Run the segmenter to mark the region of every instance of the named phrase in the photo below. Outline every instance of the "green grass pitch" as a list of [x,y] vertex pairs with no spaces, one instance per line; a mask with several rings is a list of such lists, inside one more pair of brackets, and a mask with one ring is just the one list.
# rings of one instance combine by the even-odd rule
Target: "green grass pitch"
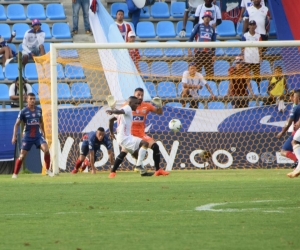
[[108,179],[108,173],[86,174],[62,174],[54,178],[31,174],[20,174],[18,179],[11,179],[11,176],[0,176],[0,249],[83,249],[120,249],[124,250],[147,249],[220,249],[225,250],[256,249],[300,249],[300,197],[299,192],[300,178],[290,179],[286,177],[287,170],[214,170],[202,171],[173,171],[168,177],[142,177],[132,172],[118,172],[116,179]]

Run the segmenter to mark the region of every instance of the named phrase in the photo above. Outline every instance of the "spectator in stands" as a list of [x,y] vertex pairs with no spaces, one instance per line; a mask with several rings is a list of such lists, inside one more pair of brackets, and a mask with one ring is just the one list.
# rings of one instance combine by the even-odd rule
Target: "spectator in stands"
[[[235,66],[233,66],[229,68],[228,73],[230,80],[228,91],[228,96],[232,96],[247,97],[248,95],[248,90],[253,97],[254,95],[250,81],[250,73],[249,69],[245,64],[242,56],[237,56],[234,62]],[[249,100],[245,99],[239,99],[237,100],[231,100],[232,108],[243,108],[248,107]]]
[[265,103],[267,105],[269,105],[277,103],[279,104],[282,100],[282,103],[284,100],[289,101],[289,98],[287,94],[288,92],[288,90],[285,76],[282,73],[282,69],[280,66],[276,66],[274,71],[274,75],[270,80],[270,81],[267,92],[269,94],[269,98],[268,99]]
[[[186,97],[199,98],[198,90],[205,86],[207,86],[206,87],[210,93],[212,98],[214,99],[215,97],[210,87],[207,83],[207,81],[206,81],[201,73],[197,72],[196,64],[193,62],[189,64],[189,66],[188,71],[184,71],[183,74],[182,81],[183,85],[183,89],[181,95],[181,97]],[[190,101],[190,108],[198,108],[198,102],[199,101],[194,100]],[[186,102],[182,100],[181,102],[185,107]]]
[[22,63],[24,67],[27,64],[30,57],[45,55],[44,43],[45,37],[45,33],[41,28],[41,24],[39,20],[38,19],[34,19],[33,21],[32,19],[32,29],[26,31],[23,39],[22,46],[23,50],[22,51],[22,57],[23,55]]
[[[11,85],[9,89],[9,95],[11,101],[12,99],[11,106],[12,108],[19,107],[19,77],[17,77],[13,83]],[[23,77],[22,76],[23,88],[23,99],[25,103],[27,96],[28,93],[32,93],[32,89],[31,87]]]
[[[238,21],[241,22],[244,16],[244,15],[246,8],[251,7],[249,6],[253,5],[253,0],[242,0],[241,3],[241,9],[239,19]],[[263,0],[261,0],[261,5],[264,6],[265,6],[265,1]]]
[[74,35],[78,33],[78,26],[79,14],[80,8],[82,8],[84,24],[84,26],[86,34],[90,34],[91,33],[89,19],[89,13],[90,1],[88,0],[72,0],[73,18],[73,26],[72,35]]
[[116,13],[116,19],[115,23],[116,23],[119,30],[122,36],[126,43],[127,41],[128,43],[128,37],[129,39],[128,33],[132,31],[132,29],[131,25],[127,22],[124,21],[124,11],[122,10],[118,10]]
[[[198,6],[204,4],[204,0],[186,0],[185,3],[185,10],[184,14],[183,21],[182,29],[179,34],[181,38],[182,37],[185,37],[186,33],[186,26],[189,14],[195,14],[195,12]],[[216,5],[216,0],[213,0],[213,4]]]
[[249,20],[255,20],[255,21],[257,25],[255,32],[261,35],[262,41],[267,41],[268,39],[268,33],[270,25],[270,14],[269,10],[266,6],[262,6],[261,4],[261,0],[253,0],[253,5],[247,8],[247,12],[245,14],[244,29],[244,33],[245,33],[248,26]]
[[[135,48],[136,49],[129,49],[129,53],[135,65],[137,70],[139,71],[137,72],[140,72],[139,63],[138,63],[140,59],[140,55],[139,50]],[[130,43],[134,43],[135,41],[136,36],[134,32],[135,31],[130,31],[128,34],[128,42]]]
[[[245,61],[247,67],[249,68],[257,82],[259,84],[261,80],[260,75],[260,63],[262,60],[262,49],[257,47],[246,47],[248,48],[243,48],[242,50],[244,57],[244,63]],[[257,26],[255,21],[251,20],[250,22],[249,20],[249,31],[242,36],[242,41],[261,41],[261,35],[255,32]]]
[[0,37],[0,59],[2,56],[2,70],[4,74],[6,65],[10,63],[14,58],[17,55],[15,51],[11,50],[11,49],[8,45],[8,43],[11,43],[13,39],[16,35],[16,33],[14,32],[12,32],[10,39],[6,40],[1,36]]
[[[189,42],[192,42],[197,35],[196,41],[199,42],[205,42],[216,41],[216,35],[214,30],[212,26],[209,24],[213,17],[210,11],[208,11],[203,14],[202,18],[204,22],[200,24],[197,24],[194,28],[189,39]],[[215,56],[215,49],[207,48],[198,48],[200,49],[195,49],[195,61],[197,69],[198,72],[202,72],[202,66],[204,66],[207,78],[208,77],[212,77],[214,72],[213,73],[213,68]],[[192,52],[189,48],[188,52],[190,57],[191,55],[192,57]]]
[[204,13],[208,12],[208,11],[210,12],[212,17],[209,23],[209,24],[215,31],[216,33],[216,26],[220,25],[222,22],[222,18],[220,8],[216,5],[213,4],[213,0],[204,0],[205,3],[197,7],[195,14],[194,26],[199,23],[199,24],[204,23],[203,17]]

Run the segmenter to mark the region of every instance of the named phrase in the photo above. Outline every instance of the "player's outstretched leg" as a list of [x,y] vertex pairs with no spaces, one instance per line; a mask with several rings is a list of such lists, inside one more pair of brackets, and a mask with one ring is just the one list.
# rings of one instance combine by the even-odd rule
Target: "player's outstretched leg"
[[155,166],[155,170],[156,170],[154,175],[156,176],[165,175],[163,176],[168,175],[169,175],[169,172],[165,171],[161,168],[160,168],[159,164],[160,166],[160,153],[158,144],[155,142],[151,147],[151,148],[153,151],[153,158]]
[[[292,141],[293,149],[294,152],[299,162],[300,158],[300,142],[297,140],[300,140],[300,130],[298,130],[294,136],[294,140]],[[290,178],[298,177],[300,174],[300,164],[298,163],[297,167],[291,172],[286,175]]]
[[50,154],[48,146],[48,145],[44,140],[44,144],[42,141],[41,148],[44,153],[44,160],[46,168],[46,173],[49,177],[53,177],[53,174],[50,169],[50,162],[51,164]]
[[75,174],[78,173],[78,169],[80,168],[82,164],[85,159],[85,156],[84,155],[80,155],[80,156],[77,160],[75,164],[74,168],[71,172],[71,174]]
[[110,175],[109,173],[109,178],[114,178],[116,176],[116,172],[118,168],[123,161],[127,154],[127,153],[122,151],[117,157],[114,163],[114,165],[112,169],[111,170]]

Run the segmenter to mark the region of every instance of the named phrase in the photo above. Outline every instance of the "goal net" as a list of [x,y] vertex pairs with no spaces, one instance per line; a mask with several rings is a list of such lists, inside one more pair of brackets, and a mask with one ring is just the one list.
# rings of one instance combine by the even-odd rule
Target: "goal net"
[[[51,155],[55,172],[62,171],[71,171],[80,153],[80,144],[84,135],[102,126],[108,133],[108,121],[106,97],[113,94],[120,108],[128,97],[134,94],[134,90],[139,87],[144,89],[144,100],[148,102],[155,96],[161,97],[164,104],[163,115],[149,114],[146,121],[146,133],[155,139],[159,145],[162,158],[161,166],[169,170],[174,169],[263,168],[289,167],[292,161],[280,155],[280,149],[288,135],[281,139],[276,139],[276,134],[282,130],[292,107],[290,92],[299,87],[299,42],[295,41],[283,42],[242,42],[191,43],[167,42],[163,43],[91,44],[51,44],[51,52],[42,57],[34,57],[39,79],[36,89],[43,112],[46,130],[46,136],[51,148]],[[101,146],[102,153],[98,153],[95,165],[99,170],[108,170],[110,165],[106,148]],[[181,131],[176,133],[169,130],[168,123],[173,118],[179,119],[183,125]],[[213,159],[205,163],[199,156],[200,150],[210,150]],[[119,170],[132,170],[133,159],[129,155]],[[150,149],[144,163],[149,168],[154,167]],[[114,156],[119,155],[120,149],[114,140]]]

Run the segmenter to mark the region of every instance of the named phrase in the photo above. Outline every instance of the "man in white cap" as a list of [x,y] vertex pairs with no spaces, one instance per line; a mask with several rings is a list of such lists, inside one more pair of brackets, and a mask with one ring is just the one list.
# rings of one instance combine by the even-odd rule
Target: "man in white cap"
[[[132,59],[138,71],[139,73],[140,71],[139,65],[138,63],[140,59],[140,55],[139,50],[135,48],[136,49],[129,49],[129,52],[130,56]],[[130,31],[128,34],[128,38],[127,42],[130,43],[134,43],[135,41],[136,35],[134,31]]]
[[25,33],[22,44],[22,49],[23,47],[22,54],[23,58],[22,63],[24,67],[28,62],[28,59],[31,57],[43,55],[45,54],[44,44],[45,36],[45,32],[41,30],[41,24],[39,20],[40,19],[35,19],[33,20],[32,21],[32,29],[29,30]]

